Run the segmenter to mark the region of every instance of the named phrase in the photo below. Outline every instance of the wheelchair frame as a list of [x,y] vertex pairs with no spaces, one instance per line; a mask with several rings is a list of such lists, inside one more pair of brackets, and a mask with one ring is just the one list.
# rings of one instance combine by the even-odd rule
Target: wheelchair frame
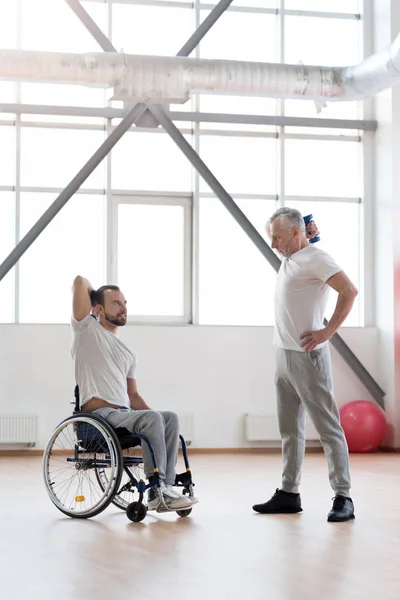
[[[76,385],[75,392],[75,409],[73,415],[62,421],[56,428],[47,443],[43,456],[43,474],[48,495],[57,508],[66,515],[76,518],[90,518],[100,513],[112,503],[119,508],[126,511],[127,517],[134,522],[142,521],[147,515],[147,506],[143,503],[144,493],[153,486],[158,497],[157,512],[175,512],[182,517],[188,516],[192,511],[192,507],[179,510],[167,508],[161,490],[155,453],[149,440],[145,435],[131,433],[123,427],[115,429],[101,416],[90,413],[81,412],[79,408],[79,391]],[[185,472],[176,475],[175,486],[183,487],[183,494],[193,498],[193,482],[184,438],[179,435],[185,467]],[[149,477],[147,484],[141,472],[143,461],[142,456],[125,454],[123,452],[146,443],[153,461],[153,475]],[[128,502],[122,495],[139,493],[138,500]],[[66,475],[71,470],[71,479],[57,479]],[[121,487],[121,480],[125,473],[127,479]],[[96,481],[102,493],[96,491]],[[65,438],[67,447],[63,448],[62,443]],[[95,477],[90,481],[93,471]],[[89,495],[92,502],[89,507]]]

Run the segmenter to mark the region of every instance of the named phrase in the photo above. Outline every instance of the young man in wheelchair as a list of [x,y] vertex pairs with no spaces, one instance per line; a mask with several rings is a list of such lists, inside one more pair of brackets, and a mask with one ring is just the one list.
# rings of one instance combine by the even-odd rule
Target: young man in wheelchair
[[[171,510],[186,509],[198,500],[184,496],[174,489],[176,465],[179,441],[179,424],[177,415],[173,412],[152,410],[138,393],[136,381],[136,355],[116,336],[118,328],[126,324],[127,318],[126,300],[117,286],[107,285],[95,290],[85,278],[77,276],[73,283],[73,307],[72,328],[73,332],[72,353],[75,363],[75,378],[79,388],[80,409],[85,412],[92,412],[101,416],[115,428],[125,428],[133,434],[145,435],[152,445],[158,466],[162,497],[167,508]],[[145,473],[148,478],[153,474],[153,464],[147,444],[142,444],[143,460]],[[154,488],[150,488],[148,495],[148,509],[156,509],[160,500]]]

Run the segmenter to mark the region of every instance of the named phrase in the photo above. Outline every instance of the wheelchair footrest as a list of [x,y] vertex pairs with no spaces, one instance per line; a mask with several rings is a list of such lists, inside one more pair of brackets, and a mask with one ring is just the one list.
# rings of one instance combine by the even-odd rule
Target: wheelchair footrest
[[191,471],[190,470],[176,475],[175,484],[173,485],[178,486],[182,486],[186,487],[190,485],[194,485],[192,479],[191,475]]

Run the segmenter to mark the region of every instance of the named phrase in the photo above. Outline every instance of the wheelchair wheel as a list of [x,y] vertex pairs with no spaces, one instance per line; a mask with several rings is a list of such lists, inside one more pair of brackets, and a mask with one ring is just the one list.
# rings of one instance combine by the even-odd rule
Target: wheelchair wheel
[[[118,439],[111,426],[97,416],[83,413],[67,419],[60,423],[48,441],[43,455],[43,473],[46,487],[50,498],[57,508],[66,515],[76,518],[87,518],[95,516],[101,512],[112,502],[114,495],[119,488],[122,472],[122,455]],[[98,470],[105,470],[107,474],[107,483],[103,486],[99,485]]]
[[192,508],[187,508],[189,509],[184,509],[178,510],[176,511],[179,516],[181,517],[185,517],[189,516],[192,511]]
[[147,507],[143,503],[139,502],[133,502],[127,506],[126,512],[128,519],[134,522],[139,522],[143,520],[146,516],[147,512]]
[[[141,448],[138,446],[123,451],[123,465],[121,481],[119,486],[112,500],[112,504],[125,511],[131,503],[138,499],[139,494],[134,482],[143,481],[147,478],[145,477]],[[109,470],[105,468],[101,468],[96,470],[99,485],[105,490],[108,484]],[[127,472],[129,470],[129,476]]]

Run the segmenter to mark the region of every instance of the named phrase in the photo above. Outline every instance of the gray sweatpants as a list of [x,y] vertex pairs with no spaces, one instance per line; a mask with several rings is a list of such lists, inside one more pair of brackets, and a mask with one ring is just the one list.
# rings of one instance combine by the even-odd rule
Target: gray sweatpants
[[[133,433],[145,435],[149,440],[153,448],[159,472],[159,479],[172,486],[175,482],[175,470],[179,441],[179,424],[178,417],[174,412],[166,411],[119,409],[105,407],[92,411],[107,420],[114,428],[123,427]],[[141,446],[143,455],[144,470],[147,478],[154,473],[153,461],[147,445],[144,441]]]
[[319,349],[309,352],[294,351],[276,348],[275,382],[277,394],[278,418],[282,444],[283,464],[282,489],[288,492],[297,493],[300,485],[301,470],[305,449],[306,410],[319,435],[328,463],[330,485],[335,493],[349,497],[350,493],[350,482],[349,461],[347,443],[340,422],[338,408],[334,399],[330,355],[328,344]]

